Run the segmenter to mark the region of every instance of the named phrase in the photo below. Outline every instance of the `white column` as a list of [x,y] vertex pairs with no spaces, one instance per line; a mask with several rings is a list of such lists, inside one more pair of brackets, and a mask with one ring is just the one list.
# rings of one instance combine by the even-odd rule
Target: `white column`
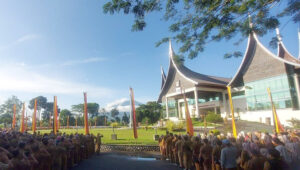
[[196,117],[200,117],[198,103],[198,96],[197,89],[196,86],[194,90],[195,104],[195,113]]
[[297,74],[295,72],[294,77],[294,82],[296,91],[298,104],[298,108],[300,108],[300,91],[299,87],[300,89],[299,84],[299,79]]
[[165,97],[166,109],[166,119],[169,119],[169,115],[168,106],[168,99],[169,98]]
[[223,102],[224,112],[226,115],[226,117],[228,113],[227,112],[227,106],[226,101],[225,92],[222,92],[222,96]]
[[178,118],[181,119],[182,119],[181,109],[179,99],[177,103],[178,103]]

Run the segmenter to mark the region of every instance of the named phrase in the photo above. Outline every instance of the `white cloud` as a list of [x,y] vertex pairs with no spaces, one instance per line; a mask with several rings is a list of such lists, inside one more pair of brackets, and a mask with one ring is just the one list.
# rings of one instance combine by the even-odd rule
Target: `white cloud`
[[41,94],[48,94],[57,95],[61,94],[66,95],[73,95],[80,94],[85,91],[89,94],[90,97],[105,97],[114,95],[114,90],[107,88],[99,86],[95,86],[76,82],[69,81],[48,77],[36,72],[30,71],[23,67],[6,66],[0,68],[0,91],[4,91],[19,92],[36,93]]
[[62,66],[70,66],[82,64],[92,63],[101,62],[106,60],[106,58],[98,57],[90,57],[92,58],[88,58],[76,60],[70,60],[63,63],[62,62]]
[[25,35],[16,40],[15,43],[21,43],[27,41],[36,39],[40,38],[40,36],[36,34],[29,34]]
[[1,46],[0,45],[0,50],[4,50],[12,47],[25,42],[28,41],[29,41],[40,38],[40,35],[34,34],[27,34],[25,35],[20,37],[16,40],[5,45]]

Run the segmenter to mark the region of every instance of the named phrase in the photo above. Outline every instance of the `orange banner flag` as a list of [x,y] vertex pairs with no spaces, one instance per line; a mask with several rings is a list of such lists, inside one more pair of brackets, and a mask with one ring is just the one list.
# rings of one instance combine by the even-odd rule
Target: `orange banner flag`
[[132,122],[133,126],[134,138],[136,139],[138,138],[137,129],[136,114],[135,107],[134,94],[133,90],[130,86],[130,90],[131,104],[131,108]]
[[22,112],[21,119],[20,132],[23,133],[25,129],[24,123],[25,124],[24,120],[25,108],[25,103],[23,103],[23,107]]
[[274,127],[276,131],[276,133],[284,132],[284,129],[279,120],[276,110],[275,106],[272,99],[272,95],[270,89],[271,88],[267,88],[268,93],[270,100],[271,105],[273,114],[273,117]]
[[192,136],[194,135],[194,131],[192,122],[189,111],[188,106],[187,99],[186,101],[185,91],[183,92],[182,94],[182,88],[181,87],[181,91],[182,95],[183,93],[185,107],[186,124],[186,130],[189,135]]
[[34,134],[36,131],[36,118],[37,104],[37,99],[35,99],[34,102],[34,111],[32,117],[32,130]]
[[89,127],[88,120],[87,105],[87,95],[84,91],[84,123],[85,131],[85,135],[89,134]]
[[58,128],[57,115],[57,106],[56,108],[57,104],[57,98],[58,97],[54,96],[53,111],[54,115],[52,116],[54,116],[53,121],[54,121],[53,125],[53,129],[55,136],[57,133]]
[[16,121],[16,104],[14,104],[13,109],[13,116],[12,129],[15,129]]

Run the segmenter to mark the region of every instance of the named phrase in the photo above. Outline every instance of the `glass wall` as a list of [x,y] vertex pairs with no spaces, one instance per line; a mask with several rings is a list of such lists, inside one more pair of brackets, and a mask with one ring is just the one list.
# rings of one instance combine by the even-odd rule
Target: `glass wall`
[[272,95],[273,101],[277,109],[278,108],[292,108],[293,106],[292,102],[293,98],[292,94],[296,93],[295,92],[294,83],[292,82],[288,82],[291,80],[289,75],[283,75],[279,76],[278,76],[253,82],[245,83],[245,91],[247,102],[248,110],[252,111],[253,110],[264,110],[271,109],[271,106],[269,97],[267,92],[267,88],[269,87],[272,93]]
[[168,101],[168,109],[169,117],[179,117],[177,116],[178,114],[178,110],[177,112],[178,108],[177,110],[178,106],[177,108],[178,104],[177,106],[177,101],[170,99]]

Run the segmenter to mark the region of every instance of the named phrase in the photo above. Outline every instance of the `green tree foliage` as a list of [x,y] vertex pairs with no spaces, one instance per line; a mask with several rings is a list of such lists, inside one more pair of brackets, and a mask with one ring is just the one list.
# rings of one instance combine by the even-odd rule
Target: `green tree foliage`
[[126,124],[130,123],[129,122],[129,118],[125,112],[122,118],[122,121]]
[[43,96],[40,96],[36,97],[30,100],[29,104],[28,108],[29,106],[29,109],[33,110],[34,108],[34,102],[36,98],[37,100],[37,108],[38,112],[42,110],[40,109],[45,109],[47,104],[47,98]]
[[75,118],[71,112],[72,111],[70,111],[67,109],[63,109],[60,113],[59,115],[62,127],[63,126],[67,126],[67,119],[69,115],[69,126],[74,126],[75,124]]
[[[300,22],[300,0],[289,0],[285,1],[281,0],[204,0],[186,0],[182,1],[176,0],[161,1],[157,0],[112,0],[103,5],[103,12],[112,14],[121,12],[124,14],[132,14],[134,17],[134,23],[132,26],[132,31],[141,31],[146,27],[146,23],[145,19],[147,14],[159,11],[164,12],[163,19],[170,23],[169,30],[172,34],[172,39],[181,44],[181,46],[179,50],[181,54],[188,53],[188,57],[192,59],[198,56],[198,53],[204,51],[206,44],[212,41],[229,40],[237,35],[241,36],[241,40],[248,36],[248,35],[253,29],[258,35],[263,35],[279,26],[281,17],[288,17],[296,23]],[[227,53],[224,57],[237,57],[241,56],[241,52],[235,52],[231,53]],[[252,17],[252,23],[255,23],[251,29],[249,26],[249,13]],[[169,38],[162,38],[162,40],[157,43],[157,46],[169,40]]]
[[136,110],[136,114],[138,122],[142,122],[144,118],[148,117],[148,123],[151,124],[155,123],[156,122],[161,118],[162,112],[162,107],[159,103],[155,102],[148,102],[147,104],[143,104],[139,106]]
[[216,114],[211,112],[212,113],[207,114],[206,117],[206,121],[209,122],[214,123],[218,123],[223,122],[223,120],[220,114]]
[[[54,108],[53,104],[55,103],[51,102],[47,102],[45,105],[45,107],[42,113],[42,121],[48,123],[49,121],[49,119],[52,115],[53,117],[53,106]],[[60,112],[60,109],[58,105],[57,107],[58,107],[57,111],[59,115]]]
[[13,107],[15,103],[16,105],[16,115],[18,115],[22,108],[22,103],[16,96],[12,96],[12,97],[7,99],[0,107],[0,123],[4,123],[5,128],[8,124],[12,124],[13,114]]
[[117,108],[115,108],[111,110],[111,117],[115,118],[116,120],[116,118],[119,114],[119,112]]
[[[89,116],[93,118],[96,116],[98,116],[99,112],[99,107],[100,107],[98,103],[87,103],[87,111]],[[83,114],[84,112],[84,104],[78,104],[76,105],[72,105],[71,108],[72,112],[80,114]]]

